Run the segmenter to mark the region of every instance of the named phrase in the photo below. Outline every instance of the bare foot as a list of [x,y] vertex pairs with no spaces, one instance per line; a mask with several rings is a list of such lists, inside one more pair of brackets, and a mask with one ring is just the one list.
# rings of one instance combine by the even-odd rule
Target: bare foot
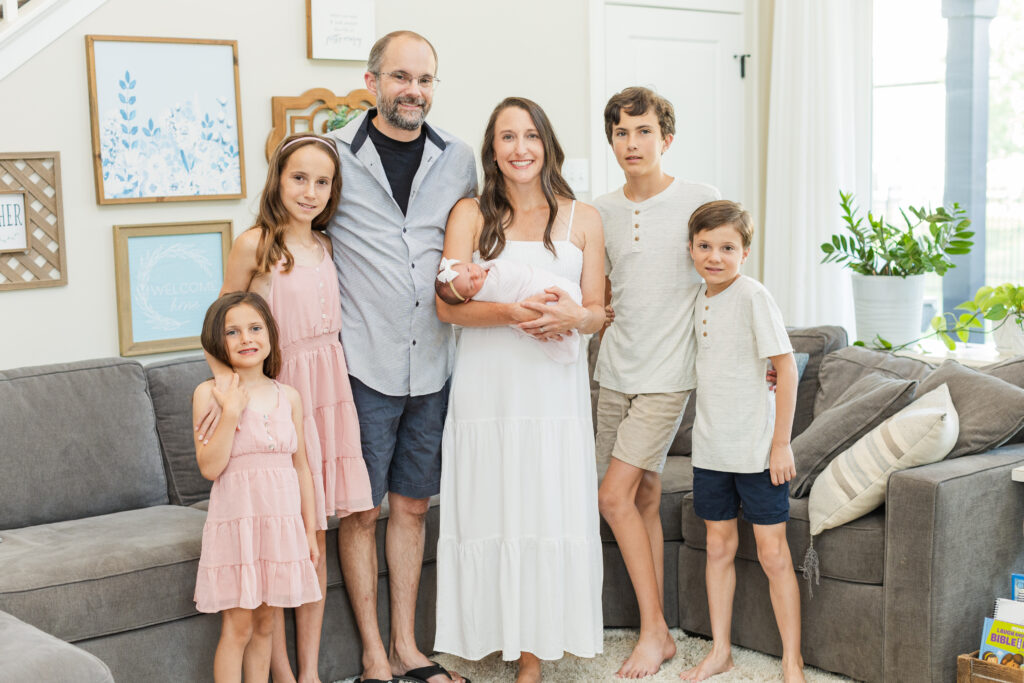
[[661,634],[641,635],[631,654],[616,673],[618,678],[636,679],[654,675],[659,671],[662,664],[675,656],[676,646],[672,637],[666,628]]
[[798,657],[794,660],[788,660],[784,657],[782,663],[783,677],[784,683],[803,683],[805,680],[803,673],[803,661],[801,657]]
[[540,659],[530,653],[523,652],[518,661],[518,670],[516,683],[538,683],[542,680],[541,671],[541,664]]
[[715,675],[729,671],[734,667],[730,649],[723,649],[723,651],[716,651],[714,646],[711,651],[698,665],[681,673],[679,678],[689,681],[703,681]]

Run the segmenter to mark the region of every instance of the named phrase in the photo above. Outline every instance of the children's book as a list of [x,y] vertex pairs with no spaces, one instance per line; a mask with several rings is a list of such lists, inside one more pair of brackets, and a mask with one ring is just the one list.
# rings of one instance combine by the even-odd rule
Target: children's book
[[1024,574],[1018,573],[1011,573],[1011,598],[1016,601],[1024,601]]
[[1024,661],[1024,626],[991,618],[986,618],[978,657],[983,660],[1001,664],[1008,664],[1019,668]]
[[996,599],[994,611],[994,619],[1018,625],[1024,625],[1024,602],[1020,602],[1003,598]]

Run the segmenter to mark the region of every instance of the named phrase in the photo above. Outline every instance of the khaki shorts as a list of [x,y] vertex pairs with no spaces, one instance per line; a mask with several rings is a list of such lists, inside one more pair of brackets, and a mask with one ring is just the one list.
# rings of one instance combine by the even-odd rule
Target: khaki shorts
[[664,467],[668,451],[680,426],[684,409],[691,391],[638,394],[625,394],[601,386],[598,399],[596,418],[596,451],[599,475],[603,478],[612,457],[639,468],[661,474]]

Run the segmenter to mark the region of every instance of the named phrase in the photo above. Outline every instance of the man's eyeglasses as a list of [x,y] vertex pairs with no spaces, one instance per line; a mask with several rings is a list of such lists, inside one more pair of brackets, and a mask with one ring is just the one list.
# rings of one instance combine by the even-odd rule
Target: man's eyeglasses
[[387,76],[403,87],[410,86],[414,81],[421,90],[432,90],[436,85],[440,83],[440,79],[430,75],[423,75],[418,77],[414,77],[403,71],[394,71],[390,72],[383,72],[376,74],[379,76]]

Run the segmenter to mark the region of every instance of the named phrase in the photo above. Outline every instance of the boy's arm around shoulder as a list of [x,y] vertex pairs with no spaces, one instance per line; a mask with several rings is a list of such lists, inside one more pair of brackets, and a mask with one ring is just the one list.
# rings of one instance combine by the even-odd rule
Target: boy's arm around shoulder
[[193,420],[197,421],[206,410],[211,400],[215,398],[223,402],[223,413],[215,429],[204,440],[197,431],[193,434],[197,462],[201,475],[212,482],[222,473],[228,463],[236,429],[241,413],[248,399],[247,394],[239,388],[237,374],[233,378],[226,392],[222,393],[217,389],[213,380],[208,380],[197,387],[193,396]]

